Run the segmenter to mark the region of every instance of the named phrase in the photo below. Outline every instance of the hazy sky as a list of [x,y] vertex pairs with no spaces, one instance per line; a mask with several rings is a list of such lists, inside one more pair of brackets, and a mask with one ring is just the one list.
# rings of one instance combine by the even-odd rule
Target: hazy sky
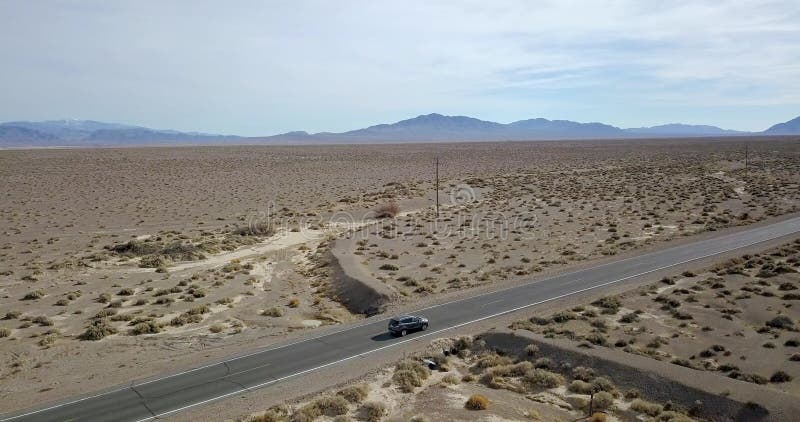
[[72,1],[4,0],[0,2],[0,121],[73,118],[121,122],[160,128],[246,135],[265,135],[293,130],[342,131],[434,112],[465,115],[502,122],[537,117],[603,122],[628,127],[676,122],[712,124],[732,129],[759,130],[800,115],[800,0],[774,1],[526,1]]

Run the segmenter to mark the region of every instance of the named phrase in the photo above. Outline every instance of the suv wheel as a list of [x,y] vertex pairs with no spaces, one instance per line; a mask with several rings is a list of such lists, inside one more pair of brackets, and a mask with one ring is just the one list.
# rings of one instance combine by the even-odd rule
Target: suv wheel
[[408,330],[404,329],[400,332],[400,336],[403,337],[407,335],[407,331]]
[[427,330],[428,326],[427,322],[426,324],[423,324],[421,328],[423,332],[424,331]]

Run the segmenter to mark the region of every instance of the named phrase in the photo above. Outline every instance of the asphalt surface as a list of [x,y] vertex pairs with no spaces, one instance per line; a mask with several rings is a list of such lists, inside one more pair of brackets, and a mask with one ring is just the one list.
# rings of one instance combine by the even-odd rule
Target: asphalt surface
[[429,336],[441,331],[466,325],[581,292],[599,288],[670,267],[735,250],[791,234],[800,232],[800,216],[769,225],[741,231],[612,262],[510,288],[423,309],[412,313],[429,318],[431,327],[426,331],[414,333],[402,338],[394,338],[386,333],[388,318],[370,322],[318,337],[271,349],[263,350],[162,378],[122,387],[92,396],[1,416],[0,421],[143,421],[170,415],[185,409],[272,384],[369,353],[373,353],[422,336]]

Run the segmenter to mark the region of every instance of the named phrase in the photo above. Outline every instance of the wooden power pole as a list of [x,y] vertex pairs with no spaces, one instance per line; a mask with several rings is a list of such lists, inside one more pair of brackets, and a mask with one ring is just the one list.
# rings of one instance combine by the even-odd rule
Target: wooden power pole
[[745,174],[746,179],[748,178],[749,174],[749,144],[745,142],[745,170],[746,176]]
[[436,216],[438,219],[439,215],[439,162],[438,155],[435,160],[435,179],[436,201]]

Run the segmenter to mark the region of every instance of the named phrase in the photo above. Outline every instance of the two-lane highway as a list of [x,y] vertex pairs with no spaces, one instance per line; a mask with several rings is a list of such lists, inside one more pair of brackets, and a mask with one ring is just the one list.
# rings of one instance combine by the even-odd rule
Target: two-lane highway
[[389,348],[410,340],[495,317],[528,307],[612,284],[681,264],[717,255],[800,232],[800,216],[772,224],[741,231],[612,262],[505,289],[423,309],[413,313],[429,318],[431,324],[428,331],[413,334],[405,338],[393,338],[385,334],[388,319],[379,319],[329,334],[280,347],[264,350],[166,377],[122,387],[93,396],[0,417],[0,421],[145,421],[250,390],[263,387],[325,367]]

